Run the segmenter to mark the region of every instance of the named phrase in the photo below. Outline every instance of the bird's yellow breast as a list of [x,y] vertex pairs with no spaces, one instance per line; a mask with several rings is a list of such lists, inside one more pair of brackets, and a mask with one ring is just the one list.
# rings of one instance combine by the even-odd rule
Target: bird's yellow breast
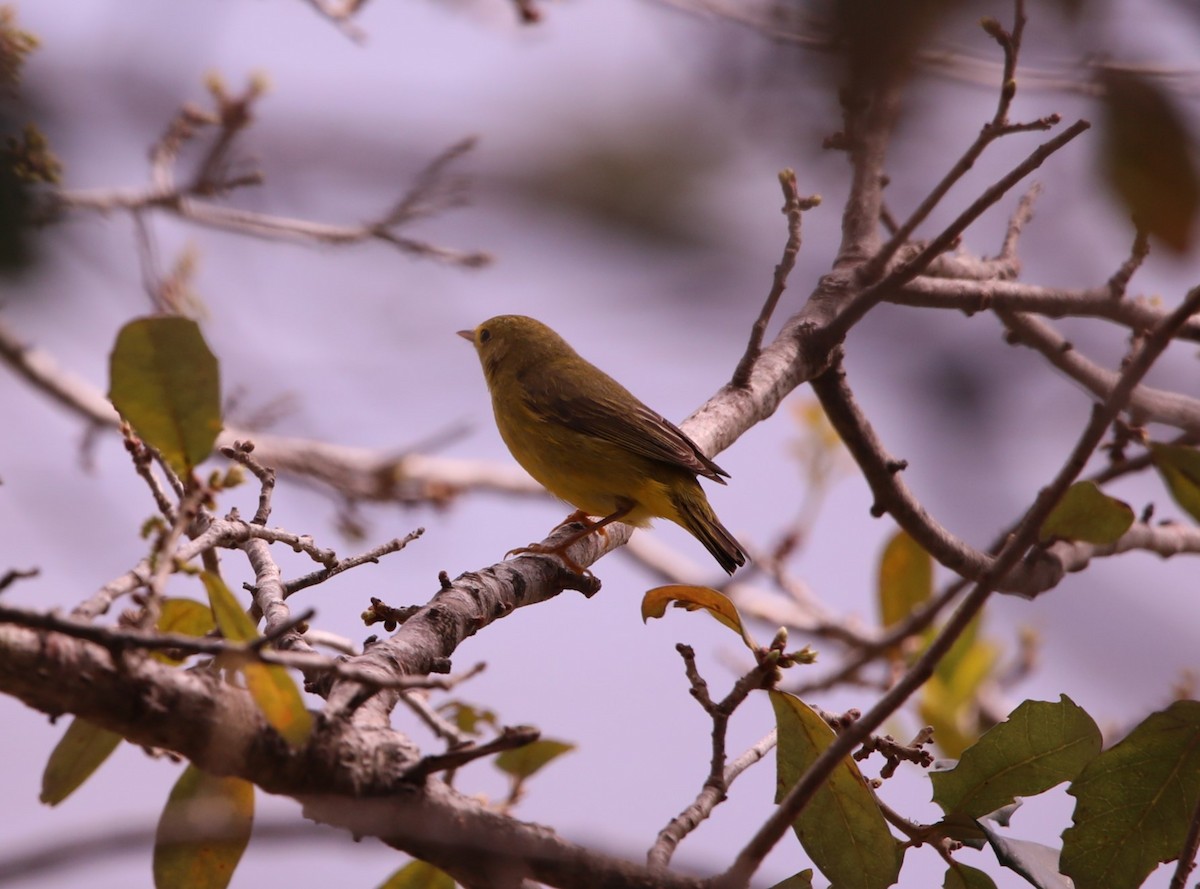
[[668,483],[677,473],[696,485],[693,477],[672,467],[632,454],[629,450],[539,417],[519,402],[514,405],[493,404],[498,429],[509,450],[526,471],[552,494],[590,515],[599,517],[608,516],[632,502],[635,506],[621,521],[640,527],[648,526],[651,518],[660,517],[679,522],[677,512],[670,498]]

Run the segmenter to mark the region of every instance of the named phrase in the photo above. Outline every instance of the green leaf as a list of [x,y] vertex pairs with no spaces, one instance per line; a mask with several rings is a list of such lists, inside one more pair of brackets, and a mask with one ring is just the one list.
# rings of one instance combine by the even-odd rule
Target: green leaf
[[457,700],[451,700],[437,706],[437,712],[447,716],[454,725],[461,731],[468,734],[477,736],[481,734],[481,725],[487,725],[496,728],[499,724],[498,716],[495,711],[485,709]]
[[738,633],[746,645],[753,650],[757,647],[745,628],[739,613],[731,600],[719,591],[704,586],[673,584],[653,588],[645,593],[642,604],[643,621],[664,616],[667,608],[671,604],[689,611],[705,610],[720,623]]
[[[846,756],[792,824],[798,839],[816,867],[839,889],[882,889],[893,884],[898,877],[904,848],[892,836],[877,803],[852,759]],[[834,732],[822,718],[797,697],[772,690],[769,694],[775,712],[778,732],[776,802],[780,801],[814,761],[834,740]]]
[[75,717],[51,754],[43,773],[41,794],[39,798],[42,803],[53,806],[63,801],[89,778],[109,756],[123,739],[121,735],[102,728],[84,719]]
[[398,870],[380,885],[377,889],[454,889],[455,883],[454,879],[440,869],[424,861],[414,860]]
[[886,545],[879,565],[878,588],[879,606],[881,623],[888,628],[906,618],[920,606],[930,599],[933,589],[933,561],[931,556],[903,530],[898,530]]
[[1103,545],[1115,542],[1129,529],[1135,518],[1134,511],[1128,504],[1104,494],[1093,481],[1079,481],[1070,487],[1042,525],[1038,538],[1044,542],[1057,538]]
[[976,819],[962,814],[952,814],[943,818],[935,825],[937,835],[944,836],[976,849],[981,849],[985,843],[985,836]]
[[270,725],[294,747],[301,747],[308,741],[313,728],[312,716],[305,706],[302,695],[295,681],[284,667],[276,664],[246,663],[242,669],[249,691]]
[[189,764],[174,786],[158,823],[153,860],[153,870],[156,889],[224,889],[228,884],[249,840],[254,813],[254,786],[243,779],[232,777],[214,777]]
[[218,362],[203,338],[195,321],[177,316],[154,316],[132,320],[120,330],[110,358],[110,400],[142,440],[159,451],[175,472],[186,478],[194,467],[208,457],[221,426]]
[[515,778],[524,779],[531,776],[558,757],[575,749],[577,745],[548,739],[542,739],[518,748],[502,752],[494,760],[496,767]]
[[1101,71],[1100,83],[1104,87],[1101,154],[1105,178],[1139,227],[1158,238],[1178,254],[1186,251],[1191,243],[1197,210],[1200,205],[1200,178],[1195,165],[1195,147],[1184,116],[1162,84],[1139,73],[1106,68]]
[[[238,665],[245,678],[248,690],[270,725],[292,745],[298,747],[307,742],[312,730],[312,716],[305,706],[300,690],[285,668],[275,664],[266,664],[248,658]],[[208,592],[213,616],[224,638],[232,642],[247,643],[259,638],[255,626],[219,576],[206,571],[201,573],[201,578]]]
[[990,677],[1000,654],[997,646],[974,631],[960,636],[946,656],[935,669],[935,676],[941,680],[952,703],[957,706],[966,703],[974,705],[978,703],[978,692],[983,683]]
[[1200,451],[1194,448],[1184,446],[1150,443],[1150,449],[1153,462],[1167,485],[1175,501],[1196,520],[1200,522]]
[[[981,637],[982,614],[970,622],[935,668],[935,675],[942,680],[948,693],[956,703],[969,699],[974,702],[979,683],[986,677],[990,661],[998,657],[996,648]],[[926,632],[925,641],[926,648],[937,636],[941,628],[932,627]]]
[[1200,701],[1177,701],[1165,710],[1150,715],[1123,740],[1093,759],[1067,791],[1077,799],[1073,825],[1063,833],[1062,870],[1074,879],[1076,889],[1139,885],[1159,863],[1174,860],[1182,847],[1191,816],[1200,800]]
[[[1072,882],[1059,872],[1060,850],[1039,843],[1008,837],[998,833],[984,820],[980,824],[1000,864],[1016,872],[1038,889],[1072,889]],[[1106,884],[1112,889],[1120,884]]]
[[785,878],[783,881],[773,885],[770,889],[812,889],[812,882],[813,870],[809,868]]
[[977,818],[1009,804],[1017,796],[1036,795],[1062,782],[1072,780],[1099,754],[1102,741],[1100,733],[1091,717],[1064,695],[1058,702],[1025,701],[1015,709],[1008,719],[987,731],[976,744],[964,751],[955,769],[929,774],[934,789],[933,800],[948,814]]
[[943,889],[996,889],[995,883],[986,873],[955,861],[951,863],[946,872],[943,884]]
[[[167,598],[163,600],[159,618],[156,624],[157,629],[166,633],[174,633],[199,638],[205,636],[215,628],[212,608],[194,600],[181,598]],[[174,657],[162,650],[151,651],[151,657],[169,664],[180,664],[182,659]]]

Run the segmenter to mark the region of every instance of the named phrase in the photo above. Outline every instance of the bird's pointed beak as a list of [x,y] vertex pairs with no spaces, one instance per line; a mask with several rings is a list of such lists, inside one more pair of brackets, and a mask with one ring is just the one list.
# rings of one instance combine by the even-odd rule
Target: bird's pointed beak
[[457,331],[457,335],[469,341],[474,342],[474,330],[461,330]]

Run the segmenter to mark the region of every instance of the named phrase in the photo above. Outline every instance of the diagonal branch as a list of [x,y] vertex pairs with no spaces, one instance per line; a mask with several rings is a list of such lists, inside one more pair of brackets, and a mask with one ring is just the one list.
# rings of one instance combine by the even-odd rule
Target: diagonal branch
[[1173,313],[1152,331],[1131,358],[1109,397],[1094,410],[1091,418],[1057,475],[1039,494],[991,566],[949,619],[946,625],[914,665],[864,716],[839,735],[809,768],[715,884],[722,889],[745,887],[767,853],[772,849],[839,762],[898,709],[933,673],[935,667],[974,619],[993,592],[1037,538],[1040,527],[1101,442],[1108,427],[1125,407],[1133,392],[1183,324],[1200,309],[1200,286],[1192,290]]
[[[998,310],[996,314],[1019,342],[1036,350],[1052,365],[1077,382],[1098,398],[1106,398],[1120,382],[1121,374],[1103,368],[1087,358],[1048,323],[1026,313]],[[1170,391],[1139,385],[1132,392],[1127,409],[1138,423],[1157,422],[1177,428],[1195,436],[1200,434],[1200,400]],[[1199,319],[1192,318],[1186,323],[1193,324]]]

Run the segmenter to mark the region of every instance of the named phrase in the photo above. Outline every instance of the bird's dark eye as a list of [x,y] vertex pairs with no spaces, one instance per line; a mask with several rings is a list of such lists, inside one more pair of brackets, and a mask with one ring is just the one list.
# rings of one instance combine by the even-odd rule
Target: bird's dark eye
[[489,341],[491,337],[490,329],[483,328],[479,333],[479,339],[480,343],[485,343]]

